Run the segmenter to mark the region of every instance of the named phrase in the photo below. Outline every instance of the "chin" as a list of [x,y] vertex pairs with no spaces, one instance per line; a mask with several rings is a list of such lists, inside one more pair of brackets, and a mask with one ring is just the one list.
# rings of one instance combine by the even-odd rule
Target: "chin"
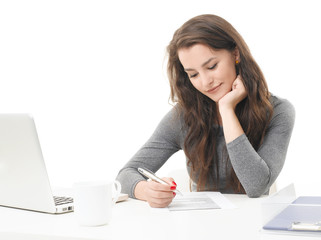
[[214,96],[215,97],[212,96],[206,95],[209,99],[217,103],[219,100],[220,99],[218,99]]
[[213,101],[217,103],[218,103],[221,98],[225,96],[225,93],[224,95],[220,94],[210,95],[207,94],[205,95]]

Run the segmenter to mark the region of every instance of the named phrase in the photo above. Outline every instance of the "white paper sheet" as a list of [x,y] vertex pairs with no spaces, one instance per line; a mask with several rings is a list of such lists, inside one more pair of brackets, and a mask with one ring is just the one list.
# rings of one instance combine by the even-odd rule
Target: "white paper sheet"
[[164,208],[152,208],[153,211],[184,211],[190,210],[213,209],[229,209],[236,208],[236,206],[219,192],[184,192],[182,196],[176,196],[168,207]]

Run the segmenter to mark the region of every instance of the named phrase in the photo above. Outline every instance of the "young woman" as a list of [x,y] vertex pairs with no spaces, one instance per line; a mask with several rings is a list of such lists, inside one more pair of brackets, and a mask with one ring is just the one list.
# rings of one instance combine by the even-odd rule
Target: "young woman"
[[192,191],[219,191],[223,193],[244,193],[251,197],[257,197],[267,193],[279,174],[283,166],[294,123],[295,113],[293,106],[287,100],[271,95],[263,75],[240,34],[225,20],[215,15],[201,15],[191,19],[181,26],[175,33],[168,47],[168,73],[171,90],[171,100],[176,104],[173,108],[162,120],[151,137],[146,143],[120,171],[117,178],[122,183],[122,191],[128,193],[131,197],[147,201],[153,207],[167,207],[175,196],[176,185],[173,178],[163,178],[171,185],[165,185],[152,181],[147,181],[137,170],[138,166],[156,172],[177,150],[184,150],[187,160],[187,169],[192,182]]

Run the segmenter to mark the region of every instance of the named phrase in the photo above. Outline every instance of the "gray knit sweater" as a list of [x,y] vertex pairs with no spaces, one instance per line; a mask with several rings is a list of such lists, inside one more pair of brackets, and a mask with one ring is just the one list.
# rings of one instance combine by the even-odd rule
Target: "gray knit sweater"
[[[291,136],[295,118],[295,109],[289,101],[274,96],[270,99],[274,107],[274,113],[263,142],[257,152],[252,146],[245,133],[226,145],[222,126],[217,135],[217,152],[219,171],[219,191],[223,193],[233,193],[232,189],[228,187],[227,182],[230,176],[230,171],[226,171],[226,157],[224,157],[224,152],[228,154],[232,166],[237,176],[249,197],[257,197],[267,193],[270,187],[274,182],[279,174],[284,164],[287,150]],[[135,198],[134,191],[136,185],[139,181],[146,180],[137,171],[137,167],[143,167],[155,172],[177,151],[184,149],[184,140],[186,135],[186,131],[182,130],[184,125],[183,117],[178,117],[176,106],[163,118],[150,138],[143,146],[120,171],[117,178],[122,185],[122,192],[128,193],[130,197]],[[207,185],[209,189],[213,183],[209,181]],[[192,190],[196,190],[196,185],[192,183]],[[187,170],[190,174],[190,168],[188,165]]]

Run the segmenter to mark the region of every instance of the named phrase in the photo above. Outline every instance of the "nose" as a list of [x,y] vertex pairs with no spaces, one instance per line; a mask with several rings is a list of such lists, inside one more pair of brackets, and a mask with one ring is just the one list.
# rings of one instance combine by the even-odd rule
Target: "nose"
[[203,74],[201,77],[201,79],[202,85],[204,89],[207,89],[213,85],[214,81],[213,75],[212,77],[211,74]]

